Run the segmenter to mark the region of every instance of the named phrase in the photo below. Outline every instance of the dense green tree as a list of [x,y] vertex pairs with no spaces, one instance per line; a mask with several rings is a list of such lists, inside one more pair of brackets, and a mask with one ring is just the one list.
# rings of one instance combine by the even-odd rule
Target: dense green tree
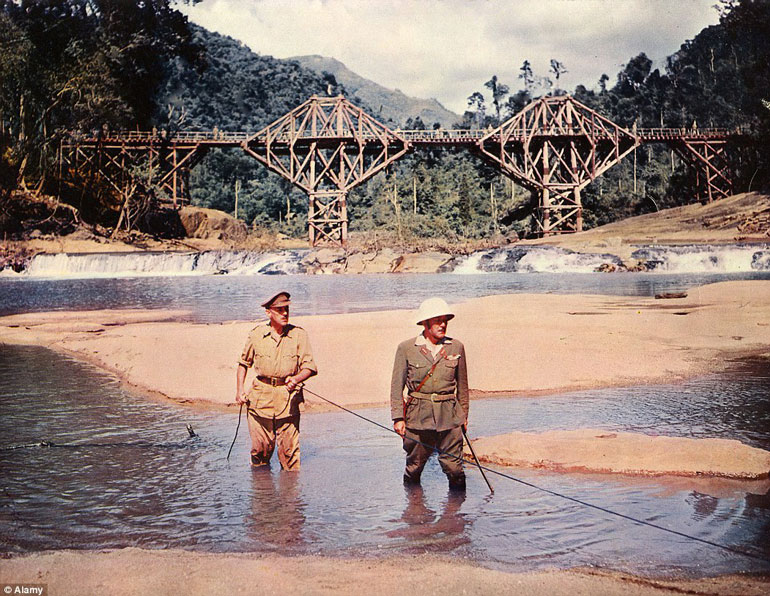
[[524,90],[529,93],[532,93],[535,85],[535,78],[530,62],[527,60],[525,60],[522,65],[520,69],[520,73],[518,77],[524,85]]
[[556,92],[560,92],[559,85],[559,80],[562,75],[567,73],[568,71],[563,63],[555,59],[550,59],[550,71],[554,76]]
[[499,82],[497,75],[493,75],[491,79],[484,84],[492,92],[492,102],[495,109],[496,117],[496,124],[499,125],[501,121],[501,112],[503,105],[504,98],[507,96],[510,90],[509,86]]
[[62,136],[72,131],[88,131],[107,126],[115,127],[148,125],[154,108],[159,80],[158,74],[169,57],[182,55],[194,60],[199,50],[191,41],[185,18],[165,0],[156,0],[138,3],[91,0],[6,1],[0,2],[0,155],[4,171],[16,174],[4,178],[5,194],[18,184],[23,186],[28,178],[44,183],[47,173],[51,172],[56,149]]

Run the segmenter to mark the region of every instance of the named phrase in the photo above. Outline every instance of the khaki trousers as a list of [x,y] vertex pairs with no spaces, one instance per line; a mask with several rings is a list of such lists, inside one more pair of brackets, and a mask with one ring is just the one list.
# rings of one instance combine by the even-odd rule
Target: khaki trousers
[[257,416],[253,410],[249,409],[248,414],[248,425],[252,443],[251,456],[251,462],[253,466],[259,466],[268,465],[277,444],[279,461],[283,470],[296,471],[300,470],[299,415],[276,419]]
[[463,437],[461,427],[456,427],[445,431],[423,430],[414,430],[407,427],[405,433],[403,441],[403,447],[406,454],[406,463],[404,475],[404,482],[415,484],[419,483],[423,469],[432,453],[437,449],[441,451],[438,456],[440,466],[448,478],[450,486],[464,486],[465,482],[462,459]]

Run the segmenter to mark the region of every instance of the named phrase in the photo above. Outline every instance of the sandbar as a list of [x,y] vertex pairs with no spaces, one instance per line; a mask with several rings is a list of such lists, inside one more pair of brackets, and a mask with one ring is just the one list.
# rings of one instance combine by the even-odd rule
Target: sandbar
[[465,594],[530,594],[534,596],[612,595],[623,596],[645,596],[688,593],[705,595],[736,594],[759,596],[769,593],[768,578],[735,575],[693,580],[679,579],[647,579],[620,573],[589,569],[511,573],[486,568],[465,560],[425,555],[384,558],[337,558],[317,556],[286,557],[248,553],[212,554],[174,550],[152,551],[128,548],[121,550],[95,552],[61,551],[12,557],[3,561],[0,570],[0,585],[25,583],[48,586],[48,594],[59,596],[94,594],[121,596],[152,594],[162,596],[184,593],[192,596],[225,593],[266,594],[317,594],[387,596]]
[[577,429],[573,430],[555,430],[538,433],[516,432],[474,439],[473,446],[477,457],[483,462],[515,467],[522,467],[574,472],[611,473],[646,476],[679,476],[754,479],[767,479],[770,472],[770,451],[748,446],[736,440],[713,438],[692,438],[661,436],[624,432],[611,432],[599,429]]
[[[457,316],[450,324],[448,333],[465,343],[472,395],[533,396],[577,389],[673,382],[728,368],[732,359],[770,353],[770,280],[723,282],[690,289],[686,298],[659,300],[653,298],[592,295],[522,294],[486,296],[452,304]],[[236,364],[246,338],[256,321],[236,321],[218,324],[192,323],[184,312],[169,311],[104,310],[100,311],[34,313],[0,317],[0,343],[41,345],[93,363],[138,389],[182,403],[234,408]],[[307,328],[320,373],[306,384],[310,390],[346,407],[380,406],[388,403],[392,363],[397,343],[419,333],[411,311],[389,311],[292,317],[292,322]],[[334,407],[308,395],[307,410],[327,410]]]

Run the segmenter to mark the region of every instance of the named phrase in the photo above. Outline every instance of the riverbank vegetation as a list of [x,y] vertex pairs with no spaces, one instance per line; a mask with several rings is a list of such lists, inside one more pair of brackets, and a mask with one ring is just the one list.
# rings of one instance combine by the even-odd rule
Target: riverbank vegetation
[[[97,0],[53,0],[44,3],[0,1],[0,229],[5,237],[22,238],[31,233],[67,233],[74,224],[88,223],[93,230],[115,235],[118,225],[173,237],[176,228],[152,209],[151,198],[140,199],[130,218],[123,217],[128,203],[102,179],[76,185],[57,176],[57,150],[70,131],[93,132],[122,129],[258,131],[311,96],[347,94],[330,73],[318,74],[293,62],[255,54],[239,42],[192,25],[166,0],[137,3],[101,2]],[[764,1],[720,0],[720,21],[687,42],[658,70],[644,53],[634,56],[613,79],[604,74],[593,89],[588,82],[572,91],[577,100],[624,127],[744,127],[747,142],[734,155],[736,190],[760,190],[770,186],[770,157],[764,149],[770,140],[770,111],[762,102],[770,99],[770,3]],[[527,235],[531,230],[532,196],[469,153],[435,148],[406,156],[370,182],[351,191],[348,202],[351,232],[376,243],[390,242],[402,246],[424,243],[503,243]],[[192,204],[233,213],[251,228],[304,239],[307,227],[307,196],[241,152],[213,150],[191,173]],[[586,228],[692,201],[695,194],[695,175],[665,146],[645,145],[582,192]],[[525,60],[516,81],[503,81],[493,74],[482,90],[469,90],[468,107],[457,127],[496,127],[541,95],[567,93],[558,82],[569,66],[554,58],[546,77],[534,72]],[[391,128],[431,128],[435,125],[405,114],[402,120],[384,122]],[[355,97],[349,99],[370,113],[376,112]],[[149,180],[142,192],[160,193]]]

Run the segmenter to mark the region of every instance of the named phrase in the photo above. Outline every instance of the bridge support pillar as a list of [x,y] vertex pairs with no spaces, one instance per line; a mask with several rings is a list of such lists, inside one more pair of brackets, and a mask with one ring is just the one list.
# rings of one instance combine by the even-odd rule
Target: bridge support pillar
[[157,185],[166,193],[165,201],[170,203],[176,209],[190,202],[190,190],[189,179],[192,168],[196,166],[208,152],[208,147],[197,144],[189,144],[184,146],[161,146],[158,150],[160,167],[160,174],[157,178]]
[[581,187],[560,185],[556,187],[547,186],[539,191],[538,204],[536,211],[536,216],[537,233],[544,237],[556,234],[582,231],[583,223],[581,196]]
[[408,142],[341,96],[333,98],[314,97],[255,134],[248,137],[242,144],[244,151],[308,194],[309,200],[308,224],[310,244],[315,246],[324,242],[344,247],[347,242],[348,224],[346,199],[348,191],[372,177],[405,154],[410,148]]
[[311,246],[327,242],[333,245],[343,247],[347,244],[348,221],[347,214],[347,193],[340,191],[317,191],[309,193],[309,202],[308,221],[309,239]]
[[511,178],[533,192],[538,199],[534,209],[537,220],[535,233],[544,236],[560,233],[581,231],[583,226],[581,190],[608,169],[615,165],[639,144],[637,136],[576,101],[573,97],[567,95],[542,98],[532,103],[498,128],[487,133],[477,144],[482,156],[499,167]]
[[698,200],[702,202],[707,202],[726,197],[732,194],[732,176],[726,154],[727,140],[702,139],[690,138],[672,144],[675,150],[681,158],[695,168]]

